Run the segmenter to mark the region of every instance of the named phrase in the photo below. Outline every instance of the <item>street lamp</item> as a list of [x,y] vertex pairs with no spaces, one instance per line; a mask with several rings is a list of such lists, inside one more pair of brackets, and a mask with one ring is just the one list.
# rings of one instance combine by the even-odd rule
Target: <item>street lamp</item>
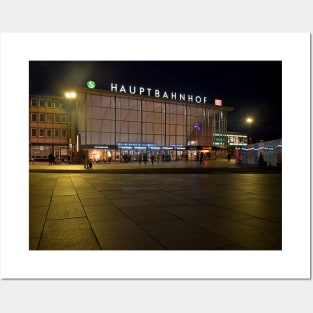
[[248,124],[248,143],[249,145],[249,141],[251,140],[250,136],[251,136],[250,132],[251,134],[251,124],[253,123],[253,119],[250,117],[249,116],[246,120],[246,121]]
[[72,112],[73,112],[71,104],[71,100],[76,99],[76,93],[72,91],[68,92],[65,92],[65,99],[66,97],[69,101],[70,122],[70,128],[69,145],[69,157],[73,157],[73,142],[75,142],[74,133],[74,120],[72,116]]

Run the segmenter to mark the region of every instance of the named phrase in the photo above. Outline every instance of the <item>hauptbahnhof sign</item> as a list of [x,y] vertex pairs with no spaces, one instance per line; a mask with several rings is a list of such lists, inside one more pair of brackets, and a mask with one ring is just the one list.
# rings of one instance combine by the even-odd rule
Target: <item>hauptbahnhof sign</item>
[[151,97],[173,100],[192,102],[200,103],[205,104],[208,102],[207,97],[196,96],[189,94],[174,92],[161,91],[157,89],[133,86],[131,85],[127,86],[123,85],[119,85],[116,83],[111,83],[111,92],[136,94],[143,95]]

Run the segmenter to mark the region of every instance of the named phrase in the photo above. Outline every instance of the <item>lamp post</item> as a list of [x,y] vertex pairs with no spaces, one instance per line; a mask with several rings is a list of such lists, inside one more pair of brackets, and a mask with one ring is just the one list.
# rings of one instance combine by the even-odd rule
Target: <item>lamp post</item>
[[250,140],[251,142],[251,124],[253,123],[253,119],[251,117],[247,117],[249,118],[246,118],[246,122],[248,123],[248,145]]
[[65,96],[68,100],[69,102],[70,122],[70,126],[69,145],[69,158],[72,158],[73,156],[73,143],[75,142],[74,125],[74,119],[72,115],[73,109],[70,101],[76,99],[76,93],[72,91],[69,92],[65,92]]

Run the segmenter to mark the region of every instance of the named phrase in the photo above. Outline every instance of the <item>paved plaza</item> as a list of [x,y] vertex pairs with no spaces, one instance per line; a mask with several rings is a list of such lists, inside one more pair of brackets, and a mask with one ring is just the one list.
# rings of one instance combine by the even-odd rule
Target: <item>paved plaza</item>
[[111,164],[95,165],[92,170],[85,170],[82,165],[63,165],[31,164],[29,176],[29,250],[280,250],[282,246],[282,172],[278,170],[237,167],[233,162],[211,162],[200,168],[197,161],[187,163],[183,162],[171,162],[171,164],[148,165],[128,164]]

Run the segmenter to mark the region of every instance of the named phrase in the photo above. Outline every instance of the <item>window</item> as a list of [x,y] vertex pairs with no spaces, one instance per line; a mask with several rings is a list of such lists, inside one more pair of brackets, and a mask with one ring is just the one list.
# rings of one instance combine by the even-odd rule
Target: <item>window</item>
[[40,122],[44,122],[45,120],[45,114],[43,113],[39,113],[39,120]]
[[52,101],[53,100],[49,99],[46,101],[47,105],[48,108],[52,108]]
[[67,130],[65,129],[66,130],[61,130],[61,136],[62,138],[66,138],[67,136]]
[[40,99],[39,102],[39,106],[41,107],[45,107],[46,101],[45,99]]
[[37,98],[32,98],[31,101],[31,106],[37,106]]
[[46,132],[46,137],[52,137],[52,130],[51,129],[47,129]]
[[54,136],[55,138],[59,138],[60,137],[60,133],[58,129],[55,129],[54,132]]
[[52,123],[52,114],[46,114],[46,122],[48,122]]
[[35,128],[31,128],[31,136],[33,137],[37,137],[37,129]]
[[54,122],[56,123],[60,123],[60,115],[59,114],[55,114],[54,117]]
[[39,137],[44,137],[44,129],[39,129]]
[[61,117],[61,121],[62,123],[66,123],[67,121],[67,115],[66,114],[62,114]]
[[60,104],[59,100],[54,100],[54,108],[59,109],[60,108]]
[[37,120],[37,113],[31,113],[31,121],[36,122]]

